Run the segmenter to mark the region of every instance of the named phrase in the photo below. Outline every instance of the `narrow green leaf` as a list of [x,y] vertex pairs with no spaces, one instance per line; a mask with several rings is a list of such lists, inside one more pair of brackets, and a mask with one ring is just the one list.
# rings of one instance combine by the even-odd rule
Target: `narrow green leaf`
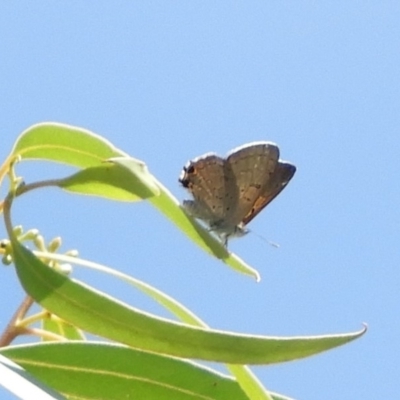
[[[66,190],[77,193],[89,195],[94,195],[110,199],[121,201],[135,201],[148,198],[158,194],[160,189],[153,183],[153,178],[143,163],[134,159],[129,158],[124,161],[133,167],[130,169],[124,165],[108,162],[101,165],[84,169],[76,173],[71,176],[61,180],[58,186]],[[141,173],[137,173],[134,169],[144,168]]]
[[18,138],[12,150],[11,156],[19,156],[23,159],[39,159],[59,162],[82,168],[98,165],[102,162],[113,157],[124,157],[128,155],[117,148],[108,141],[104,139],[100,136],[87,130],[74,126],[51,122],[34,125],[25,130]]
[[69,322],[84,330],[140,349],[187,358],[201,359],[234,364],[266,364],[282,362],[306,357],[352,341],[363,334],[365,330],[347,334],[323,336],[283,338],[234,334],[221,331],[204,329],[166,320],[135,309],[113,299],[109,296],[68,278],[49,268],[17,241],[14,236],[12,241],[15,264],[19,278],[26,292],[45,308]]
[[13,362],[2,355],[0,355],[0,385],[4,387],[19,398],[25,400],[37,399],[38,400],[47,400],[64,399],[63,396],[48,387],[18,365]]

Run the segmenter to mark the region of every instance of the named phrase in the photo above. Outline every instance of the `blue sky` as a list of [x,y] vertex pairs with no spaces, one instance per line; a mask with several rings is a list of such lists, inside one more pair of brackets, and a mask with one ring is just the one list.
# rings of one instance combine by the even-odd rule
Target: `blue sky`
[[[19,133],[32,124],[44,121],[57,121],[84,127],[102,135],[132,156],[146,161],[151,172],[181,200],[189,197],[176,181],[185,162],[210,150],[223,155],[236,146],[256,140],[274,141],[281,147],[281,157],[294,163],[299,169],[288,187],[249,225],[252,230],[281,246],[278,250],[251,234],[231,242],[229,248],[258,270],[263,278],[258,284],[246,276],[239,275],[201,251],[149,204],[121,204],[94,198],[75,196],[52,189],[35,192],[17,202],[14,213],[14,223],[38,228],[47,239],[62,235],[66,249],[78,248],[81,256],[119,269],[152,284],[182,302],[214,328],[269,335],[300,335],[337,333],[359,330],[365,321],[370,331],[361,339],[346,346],[302,361],[253,369],[267,388],[303,400],[397,398],[400,321],[399,230],[400,226],[398,170],[400,147],[399,125],[400,3],[392,1],[372,2],[288,2],[198,2],[19,2],[0,5],[0,100],[2,137],[0,155],[4,160]],[[136,306],[166,316],[160,308],[122,283],[76,268],[75,276]],[[12,268],[1,268],[0,330],[4,327],[23,297]],[[65,175],[70,169],[32,163],[20,165],[19,172],[27,181]],[[2,398],[11,398],[0,390]]]

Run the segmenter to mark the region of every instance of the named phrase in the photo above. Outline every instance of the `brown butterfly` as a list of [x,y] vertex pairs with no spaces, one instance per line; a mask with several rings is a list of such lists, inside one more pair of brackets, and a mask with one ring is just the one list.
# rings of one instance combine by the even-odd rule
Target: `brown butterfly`
[[179,180],[182,185],[190,191],[193,196],[194,200],[185,200],[182,205],[189,214],[206,222],[209,226],[226,244],[229,237],[241,236],[247,233],[246,225],[281,192],[293,176],[296,170],[294,165],[279,159],[279,149],[276,144],[268,142],[253,142],[234,149],[224,159],[212,153],[206,154],[191,161],[184,167]]

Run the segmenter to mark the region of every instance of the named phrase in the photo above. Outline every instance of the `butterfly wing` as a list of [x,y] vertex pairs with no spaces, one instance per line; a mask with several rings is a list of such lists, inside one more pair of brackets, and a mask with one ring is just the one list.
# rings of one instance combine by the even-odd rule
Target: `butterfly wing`
[[293,176],[296,171],[296,167],[290,163],[279,161],[277,164],[275,169],[269,180],[266,183],[262,191],[250,210],[242,220],[243,225],[247,224],[273,200],[286,186],[289,182]]
[[183,186],[189,190],[193,196],[194,201],[186,201],[184,204],[189,212],[195,217],[205,220],[211,225],[225,218],[226,213],[224,200],[227,194],[226,186],[227,178],[225,175],[224,166],[226,162],[224,159],[214,154],[208,154],[189,162],[183,169],[181,176],[179,180]]
[[234,150],[227,158],[227,167],[235,177],[237,201],[234,208],[230,212],[228,218],[234,226],[236,226],[243,223],[243,218],[251,213],[257,201],[263,193],[275,170],[278,163],[279,155],[279,149],[275,144],[267,142],[256,142],[244,146]]

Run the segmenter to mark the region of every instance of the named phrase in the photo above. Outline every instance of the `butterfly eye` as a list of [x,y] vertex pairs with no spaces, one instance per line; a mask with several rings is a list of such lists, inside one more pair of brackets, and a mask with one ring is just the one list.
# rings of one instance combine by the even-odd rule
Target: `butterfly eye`
[[195,169],[193,165],[190,165],[186,170],[187,173],[190,174],[194,173],[195,171]]

